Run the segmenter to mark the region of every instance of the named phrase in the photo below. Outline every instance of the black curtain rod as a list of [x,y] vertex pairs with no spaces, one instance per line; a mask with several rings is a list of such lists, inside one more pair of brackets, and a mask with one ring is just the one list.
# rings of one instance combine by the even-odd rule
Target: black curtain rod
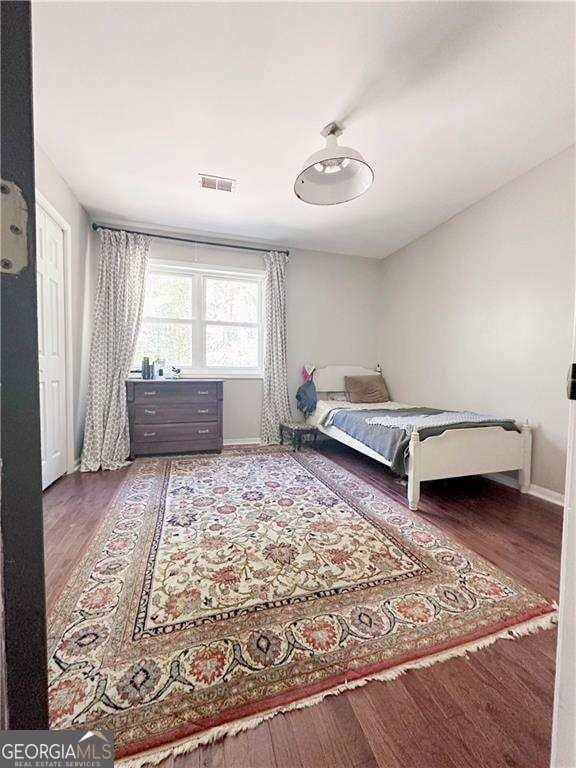
[[168,235],[144,232],[125,229],[96,223],[92,223],[92,229],[95,231],[99,229],[108,229],[112,231],[124,231],[133,234],[141,234],[156,238],[183,242],[200,245],[205,245],[258,252],[262,253],[266,253],[272,250],[289,255],[289,251],[270,248],[262,248],[211,241],[205,241]]

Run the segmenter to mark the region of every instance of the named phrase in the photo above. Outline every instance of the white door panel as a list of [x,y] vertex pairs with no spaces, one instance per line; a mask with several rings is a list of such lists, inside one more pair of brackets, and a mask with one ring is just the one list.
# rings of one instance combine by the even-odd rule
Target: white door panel
[[[569,410],[568,440],[562,546],[561,571],[559,598],[559,621],[557,645],[555,694],[552,735],[551,768],[574,768],[576,764],[576,563],[576,399],[570,398]],[[573,321],[573,340],[572,361],[576,364],[576,312]]]
[[45,444],[46,438],[46,407],[45,376],[41,368],[40,371],[40,382],[39,386],[41,437],[41,456],[42,470],[43,488],[44,486],[44,479],[47,473]]
[[64,285],[64,235],[61,227],[38,204],[37,209],[37,265],[39,364],[42,458],[42,483],[45,488],[66,472],[66,374],[64,308],[65,304]]

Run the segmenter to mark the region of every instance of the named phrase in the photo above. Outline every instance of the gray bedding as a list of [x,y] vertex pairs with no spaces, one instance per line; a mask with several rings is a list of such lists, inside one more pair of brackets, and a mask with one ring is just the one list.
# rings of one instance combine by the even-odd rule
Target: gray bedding
[[498,426],[508,431],[521,431],[514,421],[468,412],[452,412],[429,408],[418,407],[417,408],[354,410],[340,409],[332,410],[324,422],[326,426],[333,425],[381,455],[388,461],[395,472],[401,475],[406,475],[410,436],[414,428],[418,431],[420,440],[440,434],[448,429],[458,429],[478,427]]

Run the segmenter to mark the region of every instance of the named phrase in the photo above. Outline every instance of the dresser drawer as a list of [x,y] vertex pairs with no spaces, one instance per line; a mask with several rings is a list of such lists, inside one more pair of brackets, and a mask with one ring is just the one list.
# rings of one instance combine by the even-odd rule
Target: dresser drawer
[[130,457],[172,453],[186,453],[198,451],[221,451],[223,443],[223,382],[214,380],[128,380],[126,384],[127,403],[130,428]]
[[216,451],[220,452],[222,448],[221,442],[214,438],[209,440],[193,440],[189,439],[183,440],[176,440],[164,442],[150,443],[134,443],[134,456],[171,454],[185,454],[195,452]]
[[214,421],[218,420],[218,406],[214,404],[191,403],[183,404],[177,404],[149,403],[146,405],[136,405],[134,409],[134,421],[136,425],[143,424],[160,424],[194,422]]
[[216,403],[218,398],[218,385],[213,382],[202,383],[198,382],[149,382],[151,383],[137,382],[134,386],[134,403],[167,402],[179,402]]
[[213,440],[219,437],[219,426],[218,422],[209,423],[184,423],[162,424],[144,426],[134,424],[134,440],[136,445],[143,443],[170,442],[193,440],[194,441]]

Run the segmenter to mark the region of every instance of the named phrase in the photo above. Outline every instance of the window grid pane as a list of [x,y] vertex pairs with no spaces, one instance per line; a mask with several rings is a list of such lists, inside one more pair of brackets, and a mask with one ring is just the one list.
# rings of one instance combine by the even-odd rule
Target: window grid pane
[[222,274],[222,276],[198,271],[175,274],[161,268],[149,270],[146,282],[146,296],[142,323],[134,359],[135,367],[139,367],[144,356],[154,360],[158,358],[189,371],[207,371],[217,369],[258,372],[261,365],[262,332],[261,323],[261,279]]
[[205,324],[205,359],[207,367],[235,368],[246,369],[257,369],[259,361],[259,336],[257,327],[251,326],[216,324]]
[[167,321],[143,321],[138,339],[134,363],[141,364],[143,357],[149,357],[151,361],[161,358],[168,363],[177,366],[191,366],[193,362],[192,351],[192,323],[175,323]]
[[205,320],[235,323],[257,323],[259,315],[259,286],[258,282],[239,279],[227,279],[216,277],[205,277]]
[[152,271],[147,274],[144,313],[144,317],[163,319],[175,319],[190,320],[194,317],[193,284],[193,278],[189,275],[175,275]]

